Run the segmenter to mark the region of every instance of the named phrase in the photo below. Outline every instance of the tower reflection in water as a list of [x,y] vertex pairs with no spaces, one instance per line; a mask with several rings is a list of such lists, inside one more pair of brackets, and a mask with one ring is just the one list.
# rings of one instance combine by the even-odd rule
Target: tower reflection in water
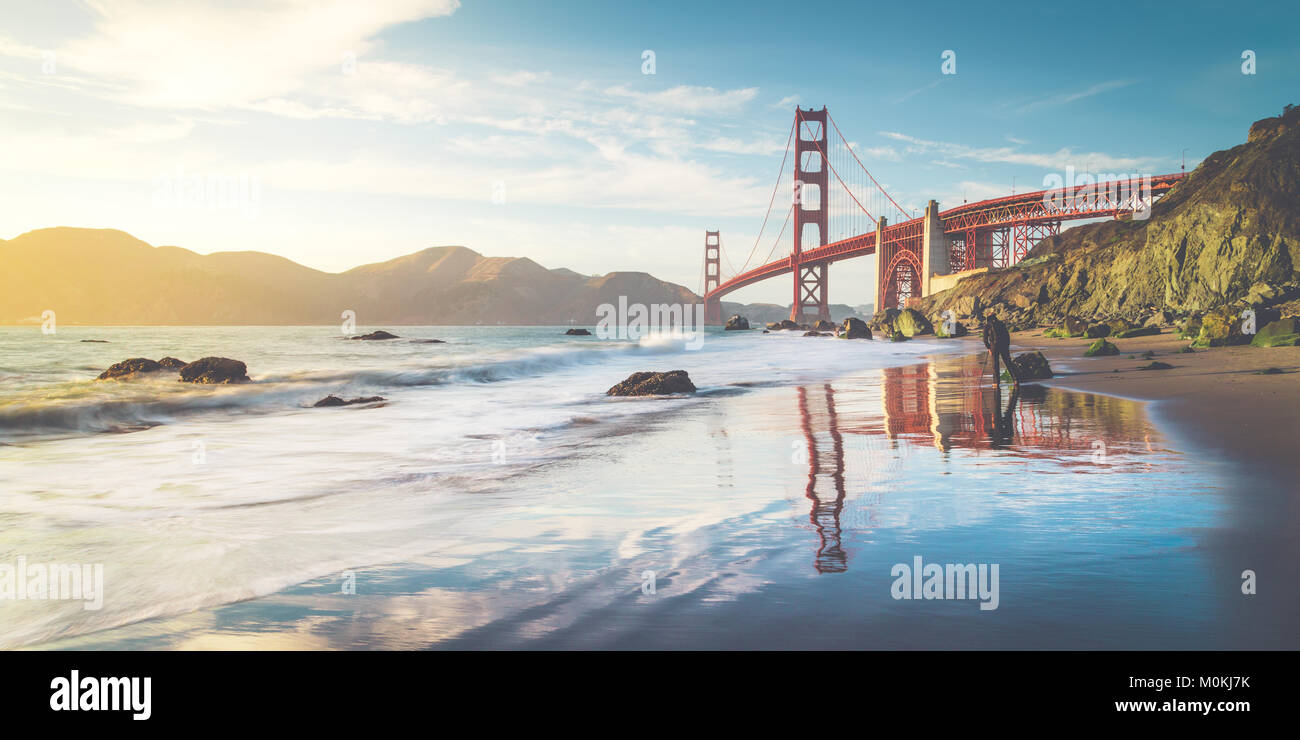
[[[882,493],[907,489],[910,458],[926,449],[939,450],[939,465],[968,465],[986,455],[997,455],[999,460],[1046,463],[1065,472],[1097,466],[1099,458],[1109,465],[1137,469],[1145,466],[1139,454],[1153,449],[1139,403],[1029,384],[1004,395],[986,376],[981,383],[982,366],[977,356],[942,360],[882,370],[878,385],[856,380],[797,387],[797,400],[802,438],[795,462],[806,462],[807,473],[804,495],[809,502],[809,519],[818,537],[813,566],[820,573],[843,573],[849,566],[849,553],[845,550],[843,517],[847,501],[853,501],[854,520],[849,528],[860,532],[875,529]],[[933,462],[916,460],[922,466]]]

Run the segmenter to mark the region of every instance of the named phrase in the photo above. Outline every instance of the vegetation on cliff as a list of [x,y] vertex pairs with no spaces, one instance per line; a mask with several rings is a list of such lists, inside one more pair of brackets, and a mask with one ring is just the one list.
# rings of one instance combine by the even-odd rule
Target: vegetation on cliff
[[1123,320],[1139,326],[1199,317],[1216,309],[1270,308],[1281,316],[1300,315],[1300,166],[1300,110],[1288,106],[1283,115],[1258,121],[1251,127],[1247,143],[1211,155],[1155,205],[1148,220],[1112,220],[1073,228],[1040,243],[1020,265],[966,278],[952,288],[922,300],[922,312],[934,318],[951,308],[960,316],[978,316],[991,307],[1012,327],[1055,326],[1081,319],[1091,323]]

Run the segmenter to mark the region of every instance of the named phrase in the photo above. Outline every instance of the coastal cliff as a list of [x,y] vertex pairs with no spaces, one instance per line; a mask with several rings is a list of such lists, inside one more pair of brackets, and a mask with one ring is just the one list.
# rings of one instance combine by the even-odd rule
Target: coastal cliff
[[1258,121],[1252,126],[1246,143],[1211,155],[1155,205],[1148,220],[1115,220],[1075,227],[1039,243],[1020,265],[963,279],[956,286],[923,299],[921,309],[927,316],[938,316],[950,308],[960,316],[973,316],[990,307],[1015,328],[1056,325],[1070,318],[1143,322],[1165,310],[1174,317],[1196,317],[1218,307],[1276,307],[1283,317],[1300,313],[1300,166],[1300,110],[1289,107],[1283,115]]

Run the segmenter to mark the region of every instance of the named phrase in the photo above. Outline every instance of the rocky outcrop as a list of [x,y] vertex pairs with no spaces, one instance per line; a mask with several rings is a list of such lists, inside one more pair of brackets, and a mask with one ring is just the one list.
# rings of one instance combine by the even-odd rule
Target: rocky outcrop
[[354,340],[387,340],[400,338],[398,336],[383,330],[377,330],[368,334],[350,337]]
[[1012,358],[1021,380],[1044,379],[1054,377],[1049,362],[1041,352],[1034,351],[1020,354]]
[[833,322],[822,319],[820,319],[812,325],[812,330],[822,332],[834,332],[837,327]]
[[428,338],[430,339],[416,339],[408,340],[414,344],[438,344],[447,343],[443,340],[437,339]]
[[180,368],[180,381],[185,382],[203,384],[224,384],[245,383],[250,381],[244,362],[222,357],[206,357],[190,363]]
[[159,365],[164,368],[174,370],[178,370],[188,364],[186,362],[173,357],[168,356],[163,358],[158,361]]
[[1148,364],[1137,368],[1139,370],[1159,370],[1172,369],[1173,365],[1158,361],[1153,361]]
[[635,396],[689,394],[697,390],[685,370],[673,370],[665,372],[636,372],[623,381],[610,388],[606,393],[612,396]]
[[859,319],[850,317],[845,319],[840,328],[840,337],[846,339],[867,339],[869,340],[873,338],[872,332],[865,322]]
[[1300,108],[1254,124],[1247,144],[1212,154],[1155,205],[1148,220],[1114,220],[1072,228],[1039,244],[1019,266],[967,277],[952,288],[923,299],[921,311],[932,318],[948,308],[969,316],[972,302],[978,300],[995,308],[999,317],[1013,329],[1059,324],[1069,315],[1094,324],[1122,317],[1135,326],[1167,324],[1180,317],[1198,316],[1222,307],[1242,309],[1275,305],[1300,298],[1300,179]]
[[819,337],[828,336],[828,333],[821,332],[814,330],[810,330],[805,332],[802,336],[807,337]]
[[730,317],[727,321],[724,328],[726,330],[750,330],[750,325],[748,319],[745,317],[738,314]]
[[571,328],[566,331],[564,335],[571,336],[591,336],[591,332],[584,328]]
[[345,400],[337,396],[329,395],[314,404],[313,407],[334,407],[381,402],[388,399],[380,396],[361,397]]
[[131,358],[112,365],[98,376],[97,380],[115,379],[129,377],[139,374],[157,372],[165,369],[160,363],[148,358]]

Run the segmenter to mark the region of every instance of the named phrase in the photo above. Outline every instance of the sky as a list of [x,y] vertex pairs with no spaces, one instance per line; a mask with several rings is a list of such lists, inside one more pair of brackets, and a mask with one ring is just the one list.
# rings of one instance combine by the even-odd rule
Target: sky
[[[1046,177],[1067,171],[1165,174],[1244,141],[1250,123],[1300,101],[1300,5],[1290,2],[1180,3],[1176,10],[1133,3],[943,3],[536,2],[493,0],[392,0],[383,2],[52,0],[0,4],[0,239],[53,225],[120,229],[155,245],[177,245],[202,253],[259,249],[323,270],[338,271],[436,246],[458,244],[490,256],[515,256],[588,274],[634,269],[699,290],[705,230],[720,230],[730,263],[739,268],[755,243],[775,185],[796,106],[828,109],[865,165],[903,207],[921,210],[930,198],[945,206],[1042,187]],[[855,305],[871,301],[869,260],[849,260],[830,266],[830,300]],[[728,300],[790,302],[788,276],[745,288]]]

